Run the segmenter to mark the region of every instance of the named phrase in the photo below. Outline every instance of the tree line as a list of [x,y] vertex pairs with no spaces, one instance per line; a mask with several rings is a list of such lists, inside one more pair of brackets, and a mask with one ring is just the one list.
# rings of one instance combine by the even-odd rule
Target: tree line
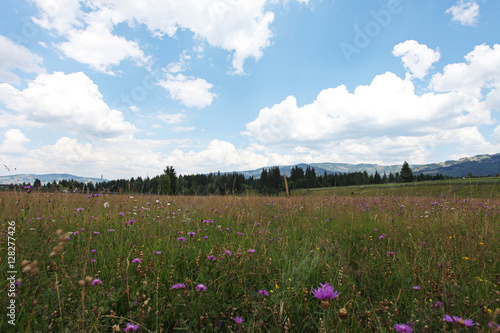
[[[246,177],[241,173],[234,172],[230,173],[218,173],[186,175],[177,175],[174,167],[168,166],[163,170],[163,174],[153,177],[122,179],[113,180],[96,183],[85,183],[74,180],[63,180],[42,185],[40,180],[36,179],[32,187],[42,190],[53,191],[83,191],[95,193],[99,192],[171,195],[236,195],[243,194],[249,191],[266,195],[274,195],[285,191],[285,180],[278,166],[262,169],[260,178]],[[296,189],[329,187],[358,186],[376,184],[384,184],[405,182],[448,179],[454,178],[440,174],[433,175],[413,174],[407,162],[404,162],[400,172],[379,174],[377,170],[374,174],[368,174],[368,172],[330,173],[325,172],[321,175],[317,175],[314,167],[308,166],[304,169],[298,166],[293,166],[287,179],[288,190]],[[23,184],[20,186],[29,186],[32,184]]]

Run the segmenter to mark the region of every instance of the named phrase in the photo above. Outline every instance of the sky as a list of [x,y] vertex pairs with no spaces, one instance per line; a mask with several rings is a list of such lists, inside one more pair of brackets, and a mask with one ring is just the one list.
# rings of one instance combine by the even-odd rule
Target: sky
[[112,179],[160,175],[166,166],[173,166],[178,174],[189,174],[249,170],[267,166],[331,162],[335,163],[422,164],[500,152],[500,0],[490,0],[105,0],[3,0],[0,5],[0,175],[60,173]]

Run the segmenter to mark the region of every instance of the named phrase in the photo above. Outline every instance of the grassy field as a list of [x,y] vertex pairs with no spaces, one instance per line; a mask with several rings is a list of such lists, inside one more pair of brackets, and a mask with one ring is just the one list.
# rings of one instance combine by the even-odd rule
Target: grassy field
[[500,199],[500,178],[496,177],[486,177],[484,178],[460,179],[456,179],[444,181],[428,181],[403,184],[395,184],[373,185],[324,188],[304,189],[293,190],[291,195],[298,196],[304,195],[308,196],[312,195],[325,196],[337,195],[342,196],[350,195],[361,196],[425,196],[455,198],[471,198]]
[[[495,310],[500,307],[500,234],[499,203],[495,180],[492,185],[454,184],[411,186],[317,190],[294,194],[290,199],[282,197],[191,197],[94,195],[51,193],[0,192],[0,211],[2,227],[0,273],[2,281],[0,304],[5,313],[0,320],[0,332],[111,332],[115,331],[160,332],[386,332],[407,329],[397,324],[411,323],[413,332],[495,332]],[[321,300],[314,296],[335,296],[326,281],[340,293],[336,298]],[[454,323],[443,320],[445,315],[463,317]],[[16,262],[9,268],[12,256]],[[482,195],[475,194],[479,187]]]

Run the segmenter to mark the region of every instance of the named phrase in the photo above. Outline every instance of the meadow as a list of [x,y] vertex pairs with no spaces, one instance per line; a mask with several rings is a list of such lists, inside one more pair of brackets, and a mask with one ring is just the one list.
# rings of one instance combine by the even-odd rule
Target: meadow
[[[0,331],[7,332],[308,332],[497,332],[500,308],[500,218],[500,200],[495,197],[475,198],[453,196],[369,195],[324,195],[281,197],[235,196],[187,197],[183,196],[123,195],[22,192],[0,192],[0,220],[2,224],[0,272],[2,281]],[[15,299],[14,322],[10,322],[8,305]],[[8,258],[13,256],[15,270],[10,267]],[[8,281],[15,274],[15,285]]]

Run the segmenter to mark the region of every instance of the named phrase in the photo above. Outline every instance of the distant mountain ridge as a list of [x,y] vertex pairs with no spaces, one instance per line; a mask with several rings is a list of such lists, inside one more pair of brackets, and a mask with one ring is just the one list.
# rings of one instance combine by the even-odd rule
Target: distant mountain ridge
[[[409,165],[414,174],[428,174],[430,175],[441,174],[454,177],[466,177],[470,172],[475,176],[495,176],[500,174],[500,153],[492,155],[478,155],[457,160],[449,160],[444,162],[419,165]],[[400,172],[403,162],[399,165],[388,165],[368,164],[364,163],[360,164],[338,163],[303,163],[292,165],[279,166],[281,173],[285,173],[289,175],[293,167],[297,166],[305,170],[309,166],[314,168],[317,175],[336,173],[366,172],[369,174],[373,174],[377,171],[380,175],[392,173]],[[84,177],[68,174],[17,174],[19,175],[0,176],[0,184],[11,184],[34,183],[35,179],[40,179],[42,184],[57,182],[61,180],[74,180],[80,182],[87,183],[91,182],[95,184],[108,181],[107,179],[99,178]],[[235,172],[242,174],[247,178],[252,177],[259,179],[263,168],[253,170],[241,171]],[[268,169],[273,166],[269,166],[265,169]]]
[[27,183],[34,184],[35,179],[39,179],[42,184],[51,183],[55,181],[57,183],[61,180],[74,180],[83,183],[97,183],[101,182],[108,181],[107,179],[98,178],[84,177],[68,174],[16,174],[18,175],[0,176],[0,184],[20,184]]
[[[441,174],[454,177],[466,177],[471,171],[474,176],[495,176],[500,173],[500,153],[492,155],[478,155],[471,157],[467,157],[456,160],[450,160],[438,163],[411,165],[410,166],[414,174],[428,174],[430,175]],[[289,175],[293,167],[298,166],[304,170],[309,166],[314,168],[317,175],[323,175],[326,170],[326,174],[337,173],[345,173],[362,172],[366,171],[369,174],[373,174],[377,171],[380,175],[392,173],[400,172],[403,162],[399,165],[388,165],[368,164],[364,163],[360,164],[338,163],[316,163],[279,166],[281,172]],[[259,178],[263,168],[252,170],[238,171],[248,177]]]

